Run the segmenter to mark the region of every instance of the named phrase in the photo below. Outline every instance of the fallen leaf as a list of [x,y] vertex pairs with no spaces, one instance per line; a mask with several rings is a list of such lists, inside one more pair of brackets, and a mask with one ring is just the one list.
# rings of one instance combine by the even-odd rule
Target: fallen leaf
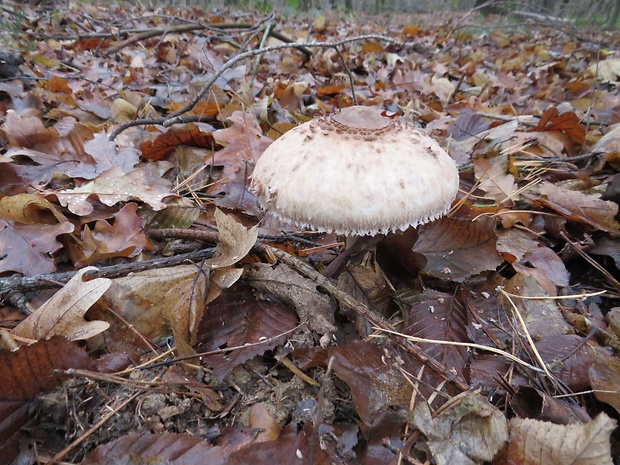
[[74,343],[61,336],[52,336],[51,338],[39,341],[29,345],[23,345],[18,350],[8,353],[0,353],[0,377],[3,381],[0,385],[0,401],[25,400],[33,399],[42,392],[51,390],[62,384],[68,377],[61,372],[70,368],[79,369],[92,369],[94,364],[85,351]]
[[503,413],[478,394],[470,392],[464,392],[450,400],[437,416],[433,416],[427,403],[423,402],[417,404],[412,415],[413,425],[427,437],[427,444],[437,465],[473,465],[491,461],[508,440],[508,427],[506,419]]
[[51,272],[55,271],[56,267],[52,254],[61,248],[62,244],[55,238],[62,234],[67,234],[73,232],[74,226],[70,221],[51,225],[45,224],[22,224],[0,218],[0,249],[1,253],[0,272],[13,271],[29,276]]
[[560,114],[556,107],[550,106],[543,114],[538,124],[529,131],[531,132],[550,131],[556,131],[561,132],[567,135],[573,143],[581,145],[585,142],[586,128],[580,123],[579,119],[574,112],[567,112]]
[[122,168],[117,166],[101,174],[94,180],[78,188],[47,193],[56,196],[60,204],[66,207],[73,213],[81,216],[90,214],[93,210],[93,206],[87,199],[92,195],[96,195],[104,205],[111,206],[121,202],[126,202],[132,200],[141,200],[147,203],[155,210],[161,210],[167,206],[162,200],[166,197],[172,195],[170,192],[171,182],[161,177],[172,165],[164,161],[157,164],[145,164],[127,173],[123,173]]
[[202,357],[203,362],[213,369],[214,374],[220,381],[237,366],[284,343],[287,339],[286,334],[297,326],[297,316],[291,308],[276,300],[261,300],[256,297],[250,287],[244,281],[238,281],[219,296],[206,307],[196,335],[197,343],[195,347],[196,353],[229,348],[230,350],[222,354],[207,355]]
[[412,250],[423,255],[428,259],[424,272],[432,276],[457,282],[462,282],[468,277],[473,276],[486,270],[494,270],[502,263],[502,259],[496,249],[495,219],[483,216],[474,221],[461,220],[445,217],[433,222],[425,224],[419,228],[419,238]]
[[609,232],[613,231],[618,232],[620,225],[614,218],[618,211],[618,205],[613,202],[602,200],[599,194],[588,194],[580,191],[572,190],[561,185],[546,182],[542,182],[539,187],[539,193],[546,197],[548,201],[546,205],[566,217],[570,219],[582,222],[588,224],[597,229],[601,229]]
[[152,244],[143,229],[143,220],[136,213],[137,203],[128,203],[115,215],[113,226],[106,220],[97,221],[93,231],[85,224],[82,239],[78,245],[70,248],[74,263],[80,267],[91,265],[101,260],[117,257],[128,257],[136,254],[143,250],[152,250]]
[[476,176],[479,181],[478,188],[485,192],[485,197],[495,200],[497,202],[504,204],[509,200],[514,200],[513,195],[517,189],[516,181],[512,174],[507,174],[505,170],[500,163],[492,163],[485,159],[480,158],[472,161],[474,165]]
[[224,214],[221,210],[216,209],[215,213],[215,217],[218,230],[219,240],[213,257],[205,260],[204,266],[214,269],[233,265],[246,256],[256,242],[258,235],[258,226],[248,229],[229,215]]
[[317,290],[316,283],[309,279],[303,277],[289,267],[281,263],[276,266],[268,264],[255,264],[246,271],[246,279],[252,286],[264,294],[273,296],[293,307],[299,316],[301,322],[306,325],[308,329],[319,334],[333,334],[336,330],[334,323],[334,317],[337,307],[334,301],[329,297]]
[[509,445],[506,459],[520,465],[613,465],[610,448],[610,435],[616,426],[616,421],[608,417],[605,413],[601,413],[591,422],[587,424],[558,425],[547,422],[529,419],[515,418],[509,421],[510,435]]
[[249,416],[249,424],[250,426],[259,430],[256,440],[258,442],[272,441],[278,439],[281,432],[281,428],[270,413],[265,404],[263,402],[252,405]]
[[204,132],[195,124],[188,124],[180,128],[172,128],[160,135],[153,141],[144,142],[140,147],[141,154],[143,158],[154,161],[161,160],[174,151],[177,146],[184,145],[203,148],[211,150],[215,150],[217,145],[212,134]]
[[61,335],[73,340],[87,339],[104,331],[109,327],[108,323],[101,321],[84,321],[84,315],[88,310],[105,292],[110,286],[111,281],[106,278],[98,278],[88,281],[82,280],[84,273],[97,268],[87,267],[78,271],[72,279],[47,301],[12,330],[14,335],[37,340],[57,335]]
[[[119,350],[133,353],[144,350],[143,342],[135,339],[135,331],[150,341],[158,342],[169,336],[171,331],[170,324],[177,324],[168,320],[167,313],[171,311],[169,307],[172,304],[186,310],[190,307],[191,288],[199,270],[195,265],[180,265],[180,266],[140,271],[125,277],[113,279],[109,288],[100,301],[102,307],[116,313],[129,325],[119,323],[119,318],[101,313],[97,313],[97,317],[108,321],[112,326],[112,330],[105,333],[106,342],[110,350]],[[179,295],[176,300],[165,297],[181,283],[187,283],[189,291]]]

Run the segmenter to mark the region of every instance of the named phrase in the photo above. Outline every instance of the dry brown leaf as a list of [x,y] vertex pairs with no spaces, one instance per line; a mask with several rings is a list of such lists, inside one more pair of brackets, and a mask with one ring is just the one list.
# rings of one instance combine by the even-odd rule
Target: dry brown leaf
[[479,181],[478,188],[485,192],[485,197],[495,200],[497,202],[505,204],[508,198],[515,200],[511,197],[516,191],[517,187],[515,179],[513,175],[506,172],[500,163],[492,163],[485,159],[480,158],[472,161],[474,165],[476,177]]
[[521,261],[512,263],[514,270],[522,274],[534,276],[540,285],[544,288],[548,295],[554,296],[557,295],[556,286],[561,287],[567,287],[569,284],[569,274],[564,263],[561,259],[554,251],[547,247],[536,247],[526,254]]
[[248,229],[229,215],[224,214],[221,210],[216,209],[215,213],[215,217],[218,230],[219,239],[214,256],[204,261],[204,266],[212,269],[230,266],[243,259],[255,244],[258,236],[258,226]]
[[144,142],[140,147],[143,158],[155,161],[161,160],[174,151],[177,146],[184,145],[214,150],[217,145],[211,133],[203,132],[197,124],[190,123],[180,128],[170,128],[164,133],[160,135],[153,141]]
[[[200,270],[194,265],[183,265],[174,267],[147,270],[112,280],[110,288],[102,298],[103,305],[118,314],[138,332],[147,339],[157,342],[170,334],[170,326],[166,317],[170,301],[166,301],[166,297],[171,290],[182,283],[187,283],[190,288]],[[122,346],[131,335],[125,324],[117,329],[118,319],[104,316],[100,317],[109,320],[115,330],[106,333],[109,347]],[[191,292],[178,296],[175,305],[189,307],[190,303]]]
[[[407,365],[407,356],[387,346],[380,346],[372,342],[359,340],[343,345],[328,348],[328,358],[335,375],[348,385],[357,413],[363,423],[370,425],[382,412],[392,409],[404,409],[410,401],[412,390],[412,386],[399,369],[401,364],[408,373],[415,373],[420,367]],[[426,378],[424,382],[430,381]]]
[[601,229],[605,231],[618,231],[620,224],[613,219],[618,212],[618,205],[610,201],[601,200],[600,194],[589,194],[582,192],[569,189],[561,185],[544,182],[540,184],[539,192],[547,198],[549,203],[548,206],[556,210],[561,214],[571,219],[586,223],[597,229]]
[[496,245],[498,251],[507,263],[513,263],[520,260],[530,251],[538,247],[539,243],[536,239],[536,235],[528,231],[510,227],[506,227],[497,231],[497,237],[498,237]]
[[[407,316],[402,330],[403,334],[426,339],[448,341],[463,343],[470,342],[467,325],[468,321],[467,310],[461,301],[450,294],[429,290],[422,293],[413,293],[405,291],[398,294],[394,298]],[[420,343],[419,346],[424,353],[447,366],[459,377],[463,380],[469,378],[466,372],[470,355],[466,347],[460,347],[431,343]]]
[[287,339],[287,334],[297,326],[297,316],[291,308],[274,299],[264,300],[257,298],[252,289],[243,281],[239,281],[226,290],[205,308],[204,315],[196,333],[197,343],[195,347],[197,352],[202,352],[230,348],[226,353],[203,356],[202,361],[213,369],[214,375],[221,380],[237,366],[284,343]]
[[467,221],[444,217],[438,220],[419,227],[420,238],[413,248],[414,252],[423,254],[428,260],[424,272],[432,276],[457,282],[462,282],[467,278],[486,270],[493,270],[502,263],[502,259],[496,249],[495,219],[487,217],[481,217],[474,221]]
[[79,267],[90,265],[102,260],[117,257],[129,257],[134,256],[143,250],[152,250],[152,244],[143,229],[143,219],[136,214],[138,206],[136,203],[130,202],[114,215],[114,221],[112,226],[108,221],[103,219],[96,222],[94,229],[91,231],[88,225],[85,225],[81,239],[77,245],[69,248],[73,262]]
[[250,410],[249,419],[249,426],[257,429],[260,431],[256,437],[256,441],[259,442],[272,441],[278,439],[282,430],[268,410],[265,403],[261,402],[253,405]]
[[225,129],[214,132],[213,135],[218,143],[225,145],[223,149],[215,153],[212,160],[208,160],[206,164],[216,167],[221,167],[221,174],[218,179],[220,182],[215,184],[207,191],[211,194],[217,195],[216,204],[223,208],[236,208],[240,206],[246,209],[246,202],[253,197],[247,191],[247,178],[250,174],[254,163],[260,156],[273,140],[263,135],[263,131],[256,117],[251,113],[236,111],[228,118],[232,124]]
[[483,462],[490,462],[508,440],[508,428],[506,419],[500,410],[488,403],[486,399],[479,395],[471,392],[465,392],[450,400],[447,408],[442,408],[441,412],[433,418],[428,404],[424,402],[417,404],[413,413],[413,423],[427,438],[427,443],[437,465],[476,465]]
[[66,217],[52,204],[46,200],[39,194],[18,194],[13,196],[7,196],[0,199],[0,218],[24,224],[54,224],[68,221]]
[[255,264],[246,272],[246,278],[251,285],[262,293],[271,294],[295,308],[301,322],[311,330],[321,334],[333,334],[336,330],[334,323],[334,315],[337,307],[334,301],[324,294],[319,292],[315,283],[311,280],[303,277],[289,267],[281,263],[275,266],[268,264]]
[[134,147],[126,146],[120,146],[115,142],[110,140],[106,134],[102,133],[96,133],[93,138],[84,142],[83,146],[85,159],[88,155],[90,163],[83,160],[74,167],[65,171],[68,176],[75,178],[94,179],[101,174],[116,166],[120,167],[123,173],[129,173],[139,161],[138,152]]
[[135,119],[138,112],[138,108],[129,102],[121,98],[116,98],[111,107],[111,118],[115,124],[122,124]]
[[560,425],[529,419],[515,418],[509,421],[510,433],[510,438],[507,456],[507,460],[520,465],[613,465],[610,448],[610,434],[615,428],[617,422],[601,412],[592,422],[585,424]]
[[78,271],[72,279],[47,301],[18,325],[13,331],[14,335],[37,340],[57,335],[64,336],[71,340],[88,339],[108,329],[109,323],[102,321],[84,321],[84,315],[88,310],[105,292],[110,286],[112,280],[105,278],[98,278],[87,281],[83,281],[83,276],[86,272],[97,269],[93,267],[87,267]]
[[586,128],[580,123],[579,119],[574,112],[567,112],[560,114],[557,108],[550,106],[543,114],[538,124],[529,131],[531,132],[548,131],[556,131],[561,132],[567,135],[574,144],[583,144],[586,133]]
[[616,409],[620,413],[620,393],[618,388],[620,385],[620,361],[616,355],[612,355],[602,350],[595,350],[593,359],[589,369],[589,375],[590,383],[596,397],[599,401],[604,402]]
[[82,461],[82,465],[137,465],[141,464],[162,465],[197,465],[206,464],[223,465],[231,453],[249,443],[253,440],[253,436],[248,433],[229,432],[222,441],[222,446],[215,446],[209,443],[206,439],[193,437],[189,434],[176,434],[170,433],[152,434],[145,431],[139,434],[127,435],[100,446]]
[[509,139],[515,132],[519,124],[519,120],[516,118],[506,123],[488,130],[483,131],[466,139],[454,142],[450,145],[465,153],[470,154],[478,144],[480,144],[485,140],[497,141],[497,142],[501,143]]
[[198,276],[193,279],[187,279],[182,281],[177,284],[167,292],[161,304],[163,312],[171,327],[175,342],[179,355],[193,355],[195,352],[192,347],[196,341],[196,332],[203,315],[206,302],[206,296],[208,279],[204,272],[198,272]]
[[608,58],[601,62],[597,62],[592,65],[587,69],[591,74],[595,76],[604,83],[612,82],[617,82],[620,78],[620,58]]
[[49,192],[48,195],[55,195],[62,206],[68,207],[71,212],[77,215],[89,215],[93,210],[93,206],[87,199],[93,195],[98,197],[100,202],[108,206],[134,199],[142,200],[147,203],[155,210],[161,210],[167,206],[162,201],[165,197],[173,195],[170,192],[171,182],[161,177],[172,165],[167,162],[160,161],[159,163],[145,164],[128,173],[123,173],[122,168],[117,166],[101,174],[94,180],[80,187],[57,192]]
[[591,151],[594,153],[609,153],[620,152],[620,123],[618,123],[609,127],[608,131],[605,134],[594,146]]

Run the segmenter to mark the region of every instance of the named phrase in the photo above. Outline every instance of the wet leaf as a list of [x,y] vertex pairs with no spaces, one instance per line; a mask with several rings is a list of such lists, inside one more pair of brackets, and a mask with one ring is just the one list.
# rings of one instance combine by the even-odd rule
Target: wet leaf
[[87,200],[91,195],[96,197],[105,205],[112,206],[120,202],[126,202],[132,200],[141,200],[147,203],[155,210],[161,210],[167,206],[162,200],[170,195],[170,182],[160,176],[171,167],[163,161],[158,164],[143,165],[128,173],[123,173],[121,168],[117,166],[100,175],[93,181],[76,188],[53,193],[61,205],[65,206],[73,213],[77,215],[89,215],[93,210],[93,205]]

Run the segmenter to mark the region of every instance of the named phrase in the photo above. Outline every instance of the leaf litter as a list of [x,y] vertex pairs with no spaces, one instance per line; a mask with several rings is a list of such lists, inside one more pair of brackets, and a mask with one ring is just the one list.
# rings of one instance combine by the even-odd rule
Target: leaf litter
[[[84,5],[63,11],[64,31],[50,14],[32,23],[28,15],[7,49],[7,80],[0,84],[0,344],[0,455],[2,463],[59,460],[75,463],[129,463],[147,460],[165,463],[274,463],[377,463],[496,464],[611,463],[620,408],[617,311],[618,281],[617,127],[620,123],[617,60],[584,44],[599,43],[608,51],[618,45],[618,34],[577,31],[564,34],[540,24],[507,29],[498,17],[485,34],[477,34],[473,16],[454,13],[443,19],[402,16],[389,23],[343,23],[331,12],[313,19],[250,15],[242,22],[234,15],[168,8],[166,16],[146,15],[139,7]],[[461,192],[447,218],[344,250],[338,236],[291,229],[263,216],[248,186],[253,165],[273,139],[315,116],[355,104],[378,107],[391,117],[417,120],[460,164]],[[84,36],[84,26],[99,37]]]

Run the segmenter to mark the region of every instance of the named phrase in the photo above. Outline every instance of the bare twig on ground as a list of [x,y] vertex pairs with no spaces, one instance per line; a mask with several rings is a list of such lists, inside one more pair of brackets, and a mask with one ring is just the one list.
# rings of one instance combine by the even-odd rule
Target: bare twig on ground
[[[213,85],[222,74],[241,61],[263,54],[279,50],[291,48],[297,48],[299,44],[279,44],[242,53],[232,58],[222,65],[219,69],[204,85],[201,90],[191,102],[176,112],[166,117],[157,119],[139,120],[130,121],[121,125],[109,135],[110,140],[114,140],[122,132],[131,127],[152,124],[161,125],[169,127],[175,124],[183,124],[188,121],[182,115],[193,109],[196,104],[201,101],[210,90]],[[303,46],[309,48],[332,48],[358,41],[369,40],[373,40],[382,41],[393,44],[401,44],[396,40],[382,35],[370,34],[350,38],[332,42],[312,42],[304,43]]]
[[[211,256],[214,251],[213,247],[184,254],[117,265],[102,267],[96,271],[88,272],[85,276],[89,279],[93,279],[102,277],[113,278],[124,276],[132,272],[144,271],[149,269],[171,267],[190,262],[198,262],[207,257]],[[10,297],[11,293],[24,293],[40,289],[44,289],[58,287],[67,283],[78,271],[71,271],[32,276],[13,276],[5,278],[0,278],[0,300],[4,300]]]
[[[396,335],[397,333],[393,326],[382,318],[380,315],[342,290],[326,277],[322,275],[309,265],[285,252],[265,245],[265,249],[280,261],[293,268],[301,274],[314,282],[321,288],[340,302],[340,304],[350,308],[378,328]],[[407,349],[423,363],[427,365],[447,380],[463,391],[470,389],[464,381],[447,369],[447,367],[433,358],[429,357],[410,341],[401,337],[397,337],[398,343]]]

